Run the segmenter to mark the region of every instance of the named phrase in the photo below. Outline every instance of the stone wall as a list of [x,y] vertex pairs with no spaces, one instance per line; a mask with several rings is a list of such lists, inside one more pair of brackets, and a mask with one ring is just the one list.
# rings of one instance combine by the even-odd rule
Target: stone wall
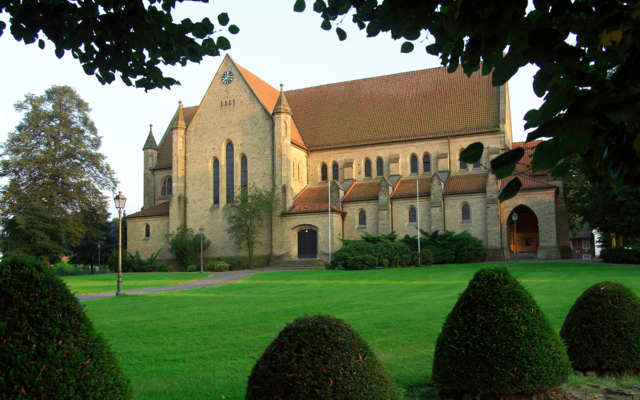
[[[417,222],[409,222],[409,209],[416,206],[416,198],[409,198],[405,199],[399,199],[391,201],[393,224],[392,230],[395,230],[399,238],[403,238],[407,234],[410,236],[414,236],[418,235]],[[430,202],[430,198],[423,198],[420,198],[419,218],[421,229],[427,232],[431,232],[431,218],[430,214],[431,210]]]
[[[344,238],[349,239],[356,240],[360,239],[365,232],[371,235],[375,236],[379,234],[378,227],[378,200],[371,200],[373,201],[353,202],[348,202],[342,203],[343,210],[346,214],[344,222]],[[359,214],[360,210],[364,210],[366,214],[366,226],[359,226]]]
[[307,184],[308,158],[306,151],[302,150],[295,146],[291,146],[291,157],[293,161],[292,184],[293,194],[294,198]]
[[[313,229],[317,231],[318,247],[318,259],[329,262],[329,218],[328,213],[310,213],[308,214],[290,214],[283,217],[283,231],[281,235],[287,238],[290,244],[290,252],[272,257],[272,259],[283,260],[298,259],[298,231],[305,229]],[[342,238],[342,215],[339,213],[331,213],[331,230],[332,234],[331,247],[331,252],[334,253],[343,245],[338,238]]]
[[[486,247],[488,242],[487,237],[487,218],[486,195],[483,193],[479,194],[475,194],[448,196],[445,197],[444,205],[445,215],[445,229],[457,233],[467,231],[472,235],[481,239]],[[462,207],[464,203],[470,205],[470,221],[462,221]]]
[[[156,260],[165,262],[173,258],[169,251],[169,247],[165,237],[169,232],[169,216],[158,216],[156,217],[151,217],[127,219],[127,249],[133,253],[137,250],[143,259],[148,257],[162,249]],[[150,237],[145,239],[145,227],[148,223],[150,227]]]

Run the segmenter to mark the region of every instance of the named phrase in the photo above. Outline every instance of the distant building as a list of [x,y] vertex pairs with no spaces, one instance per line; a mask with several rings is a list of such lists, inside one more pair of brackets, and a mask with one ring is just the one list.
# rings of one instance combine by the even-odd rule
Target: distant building
[[585,224],[584,228],[576,235],[570,232],[570,237],[571,245],[573,252],[573,259],[596,259],[595,237],[589,225],[590,224]]
[[[391,233],[417,235],[417,226],[426,231],[466,231],[483,240],[490,260],[511,259],[518,241],[518,250],[538,259],[560,258],[559,245],[569,245],[569,230],[562,183],[545,172],[533,173],[527,168],[539,141],[513,144],[508,86],[492,87],[492,76],[475,73],[469,78],[461,70],[449,74],[446,68],[428,69],[287,91],[277,90],[226,56],[199,105],[188,107],[179,106],[173,116],[164,116],[170,121],[158,145],[150,131],[144,146],[144,209],[128,217],[128,248],[147,256],[164,247],[157,260],[172,261],[164,236],[185,226],[197,231],[202,226],[212,242],[204,257],[243,257],[245,252],[234,247],[225,232],[223,214],[225,205],[233,201],[238,189],[253,184],[263,188],[276,187],[282,208],[263,231],[263,243],[255,248],[255,254],[269,259],[272,263],[305,258],[325,260],[342,245],[340,239],[358,239],[365,233],[375,235]],[[490,160],[514,147],[524,147],[526,153],[516,171],[524,187],[515,198],[499,203],[498,193],[515,175],[499,180],[490,171]],[[483,142],[485,150],[479,162],[470,165],[460,160],[460,152],[474,142]],[[519,215],[516,238],[511,215],[516,211]],[[329,206],[331,210],[331,229],[329,225]]]

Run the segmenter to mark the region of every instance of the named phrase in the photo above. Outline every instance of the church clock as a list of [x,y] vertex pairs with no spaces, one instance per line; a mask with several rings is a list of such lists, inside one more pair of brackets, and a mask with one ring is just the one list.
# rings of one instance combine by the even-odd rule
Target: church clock
[[226,71],[222,73],[221,80],[224,85],[225,84],[230,84],[233,80],[234,77],[232,71]]

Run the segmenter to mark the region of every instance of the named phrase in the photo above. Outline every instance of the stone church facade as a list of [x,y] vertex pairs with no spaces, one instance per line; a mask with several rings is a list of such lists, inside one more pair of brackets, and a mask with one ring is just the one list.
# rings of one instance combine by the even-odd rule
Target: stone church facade
[[[246,256],[246,251],[236,249],[225,233],[224,208],[243,184],[276,189],[281,209],[266,223],[254,253],[271,264],[306,258],[326,259],[341,246],[340,238],[359,239],[364,232],[373,235],[391,233],[416,235],[418,226],[427,231],[467,231],[484,241],[489,260],[511,259],[517,243],[519,252],[541,259],[560,258],[558,246],[569,245],[569,234],[562,182],[545,172],[533,174],[527,167],[538,142],[512,143],[508,85],[491,87],[491,77],[474,74],[469,79],[460,70],[450,75],[443,67],[287,91],[277,90],[226,56],[199,106],[185,107],[180,103],[158,144],[150,131],[144,147],[144,205],[141,211],[127,216],[128,248],[146,257],[162,248],[158,260],[171,261],[165,236],[187,226],[197,232],[201,226],[212,243],[204,258]],[[490,159],[514,147],[524,146],[526,154],[512,177],[499,180],[490,171]],[[460,152],[478,140],[486,146],[480,162],[469,166],[459,159]],[[500,204],[498,199],[499,190],[518,174],[524,186],[517,196]],[[515,211],[519,216],[515,230],[511,216]]]

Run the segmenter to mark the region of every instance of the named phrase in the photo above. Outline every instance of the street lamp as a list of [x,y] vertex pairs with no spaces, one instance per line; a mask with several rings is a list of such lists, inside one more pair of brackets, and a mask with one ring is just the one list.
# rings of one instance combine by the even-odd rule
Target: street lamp
[[204,228],[201,226],[199,229],[199,231],[201,239],[201,273],[203,273],[203,240]]
[[125,207],[126,199],[120,191],[119,193],[114,199],[115,206],[118,211],[119,215],[119,239],[118,248],[119,252],[118,259],[118,272],[117,289],[116,296],[122,296],[122,266],[121,262],[122,254],[121,250],[122,245],[121,240],[121,226],[122,212]]
[[514,211],[512,215],[512,219],[514,223],[514,238],[515,248],[516,262],[518,262],[518,255],[517,242],[518,244],[517,235],[517,222],[518,216],[516,212]]
[[101,245],[102,244],[98,243],[98,271],[100,274],[100,266],[101,268],[100,261],[100,251]]

